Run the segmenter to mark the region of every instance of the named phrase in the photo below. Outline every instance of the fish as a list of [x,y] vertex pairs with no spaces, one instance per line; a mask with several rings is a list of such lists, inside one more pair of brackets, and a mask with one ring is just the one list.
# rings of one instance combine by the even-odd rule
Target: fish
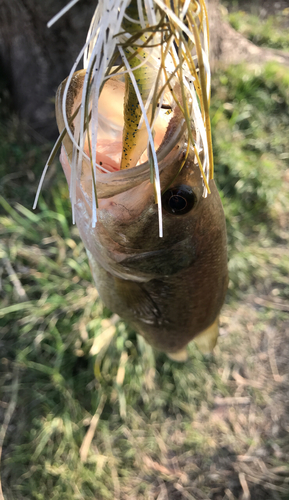
[[[187,344],[194,339],[204,353],[209,352],[215,345],[218,335],[218,317],[225,298],[228,282],[226,228],[223,207],[214,180],[209,181],[211,194],[204,199],[202,177],[191,146],[187,154],[187,136],[184,130],[182,118],[177,108],[168,123],[158,150],[161,188],[162,193],[163,239],[158,236],[158,209],[155,200],[154,186],[150,181],[150,170],[148,162],[127,170],[115,170],[115,161],[105,153],[98,153],[98,161],[108,168],[110,163],[110,172],[99,174],[97,182],[98,200],[98,220],[94,228],[92,224],[92,205],[91,170],[88,163],[84,168],[76,190],[75,219],[87,253],[93,278],[101,299],[107,307],[126,321],[155,348],[168,354],[172,359],[182,360],[186,357],[184,351]],[[71,118],[80,99],[84,78],[84,71],[74,74],[68,93],[66,114]],[[73,144],[67,135],[63,142],[60,160],[69,185],[71,181],[71,168]],[[117,101],[121,87],[112,81],[103,95],[98,111],[110,118],[109,102],[106,93]],[[62,109],[64,82],[58,89],[56,100],[56,113],[59,130],[63,129],[64,123]],[[121,111],[117,111],[114,117],[116,124],[121,118]],[[101,138],[98,145],[101,151]]]
[[[223,208],[213,177],[213,156],[209,113],[210,93],[209,32],[205,0],[180,1],[169,6],[161,0],[148,0],[143,4],[137,0],[111,0],[109,9],[104,1],[99,2],[92,20],[85,44],[68,77],[58,88],[55,102],[56,118],[60,136],[44,170],[62,142],[60,159],[70,190],[73,216],[86,250],[93,278],[100,297],[107,307],[126,321],[156,349],[164,352],[174,361],[184,361],[187,356],[186,346],[193,339],[203,353],[211,352],[217,342],[220,311],[225,299],[228,283],[226,226]],[[75,71],[82,55],[84,55],[84,69]]]

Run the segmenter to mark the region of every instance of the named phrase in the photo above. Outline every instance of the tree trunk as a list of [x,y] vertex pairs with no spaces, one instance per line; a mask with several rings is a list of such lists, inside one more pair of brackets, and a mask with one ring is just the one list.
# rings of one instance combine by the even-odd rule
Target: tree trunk
[[[81,0],[49,30],[46,25],[49,19],[63,7],[69,0],[0,0],[0,65],[9,82],[15,108],[23,119],[35,130],[46,138],[53,138],[56,134],[53,100],[57,87],[68,74],[77,55],[84,43],[92,15],[96,5],[96,0]],[[233,29],[222,17],[218,0],[207,0],[210,24],[211,44],[211,61],[213,69],[219,64],[229,64],[242,61],[257,62],[273,59],[289,64],[289,55],[281,52],[257,47]]]
[[57,135],[53,102],[56,90],[63,79],[67,77],[72,65],[85,41],[87,32],[96,4],[95,0],[82,0],[78,3],[49,30],[46,23],[69,1],[65,0],[0,0],[0,69],[8,81],[15,109],[19,112],[20,116],[35,130],[46,138],[51,138]]
[[232,28],[223,18],[221,12],[221,8],[218,0],[207,0],[207,4],[210,28],[210,34],[211,62],[213,70],[217,66],[225,66],[231,64],[236,64],[240,62],[246,62],[256,64],[264,63],[273,60],[289,67],[289,53],[286,53],[281,50],[277,50],[262,48],[258,47]]

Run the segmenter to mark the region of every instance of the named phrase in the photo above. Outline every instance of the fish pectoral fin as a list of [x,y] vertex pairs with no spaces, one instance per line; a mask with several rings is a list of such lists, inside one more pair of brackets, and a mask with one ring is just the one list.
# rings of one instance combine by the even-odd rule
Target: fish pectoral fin
[[200,351],[204,354],[208,354],[212,352],[212,351],[216,345],[219,334],[219,316],[217,316],[217,317],[213,324],[205,330],[196,336],[193,340],[197,346]]
[[187,361],[188,357],[187,349],[185,348],[181,350],[173,353],[166,353],[169,358],[174,361],[179,362],[183,362]]
[[132,319],[137,318],[145,322],[156,323],[161,316],[161,313],[156,303],[146,289],[144,284],[136,282],[124,280],[120,278],[115,278],[115,289],[118,295],[120,296],[123,307],[132,315]]

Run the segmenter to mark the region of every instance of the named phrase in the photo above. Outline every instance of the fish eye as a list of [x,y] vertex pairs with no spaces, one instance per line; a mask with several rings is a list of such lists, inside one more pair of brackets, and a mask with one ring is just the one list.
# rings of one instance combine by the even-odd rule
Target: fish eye
[[196,196],[191,187],[185,185],[181,185],[170,188],[163,194],[162,199],[163,206],[166,211],[172,214],[181,215],[188,213],[194,206],[197,200]]

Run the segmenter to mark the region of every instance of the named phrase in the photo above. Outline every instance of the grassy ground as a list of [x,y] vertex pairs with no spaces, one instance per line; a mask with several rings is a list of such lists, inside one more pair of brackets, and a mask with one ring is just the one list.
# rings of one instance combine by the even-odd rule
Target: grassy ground
[[192,343],[188,363],[178,364],[155,352],[123,322],[113,317],[100,302],[92,282],[84,249],[76,229],[72,227],[67,189],[58,164],[53,166],[37,211],[32,213],[31,207],[39,173],[49,149],[49,145],[35,146],[9,108],[9,95],[3,94],[0,149],[1,195],[0,340],[1,353],[0,376],[0,418],[3,423],[0,434],[2,488],[6,500],[120,499],[125,500],[234,500],[289,500],[289,366],[288,362],[289,320],[289,257],[288,253],[289,227],[289,85],[289,73],[277,66],[270,65],[263,69],[249,70],[244,67],[236,67],[214,76],[212,114],[217,182],[221,191],[228,225],[230,284],[227,300],[221,315],[221,337],[213,356],[203,357]]
[[253,2],[249,0],[222,0],[222,4],[229,10],[228,19],[232,26],[256,45],[289,51],[289,35],[288,31],[289,23],[289,13],[288,2],[284,0],[277,2],[273,2],[270,0],[256,0]]

